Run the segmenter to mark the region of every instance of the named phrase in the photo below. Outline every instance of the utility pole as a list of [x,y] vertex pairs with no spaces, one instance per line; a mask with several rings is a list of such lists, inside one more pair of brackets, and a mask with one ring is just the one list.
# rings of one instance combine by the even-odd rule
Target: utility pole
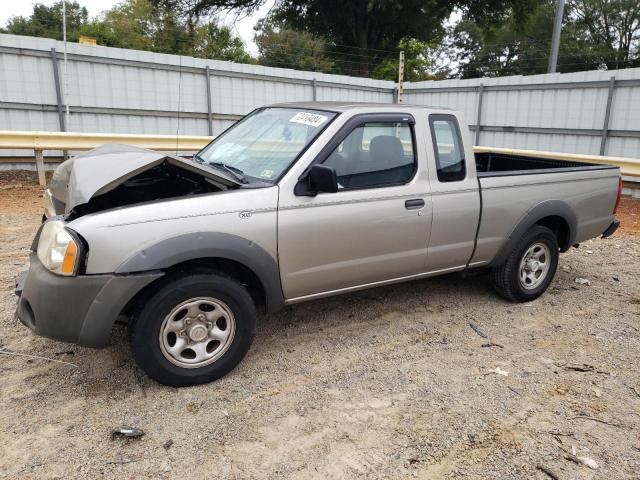
[[405,52],[400,50],[399,57],[398,83],[398,88],[397,103],[399,104],[403,103],[403,90],[404,76],[405,56]]
[[548,68],[548,73],[555,73],[556,71],[560,41],[561,32],[564,7],[564,0],[557,0],[554,25],[552,38],[552,42]]
[[64,49],[63,62],[64,89],[63,96],[64,96],[65,112],[65,124],[68,130],[69,126],[69,118],[68,91],[68,85],[67,62],[67,40],[66,17],[66,0],[63,0],[62,4],[63,36]]

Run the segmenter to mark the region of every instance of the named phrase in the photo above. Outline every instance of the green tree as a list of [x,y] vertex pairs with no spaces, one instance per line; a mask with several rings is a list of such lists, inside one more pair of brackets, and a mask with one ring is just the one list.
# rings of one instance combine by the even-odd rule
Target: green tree
[[[451,55],[456,57],[460,65],[459,76],[466,77],[539,74],[547,71],[555,10],[555,0],[540,1],[529,0],[528,5],[522,1],[502,9],[486,11],[468,9],[464,11],[462,19],[451,31]],[[565,9],[557,70],[561,72],[580,71],[605,68],[609,69],[631,67],[639,64],[640,31],[640,4],[635,0],[569,0]]]
[[[436,80],[446,78],[450,73],[448,68],[436,65],[435,59],[441,54],[440,44],[423,42],[411,38],[407,38],[400,41],[397,49],[405,52],[405,60],[404,81],[413,81]],[[377,79],[392,80],[398,80],[399,60],[398,55],[384,59],[373,71],[373,78]]]
[[[59,1],[50,6],[37,3],[33,5],[33,13],[30,17],[16,16],[12,17],[8,22],[5,31],[10,34],[31,36],[51,38],[59,40],[63,40],[62,17],[62,10],[63,2]],[[78,41],[80,28],[88,22],[88,13],[86,8],[80,6],[78,2],[66,2],[67,39],[70,41]]]
[[238,63],[256,63],[256,61],[247,51],[244,43],[241,38],[235,36],[229,27],[220,25],[214,21],[210,21],[207,23],[201,24],[196,27],[193,38],[193,45],[190,55],[201,58],[211,58],[211,59],[232,61]]
[[640,66],[640,2],[636,0],[571,0],[568,4],[568,17],[583,36],[583,39],[593,46],[593,54],[600,57],[602,62],[610,69]]
[[[177,54],[247,63],[256,62],[247,51],[241,39],[234,35],[230,28],[219,24],[212,18],[199,18],[184,14],[168,1],[154,5],[150,0],[125,0],[105,12],[97,18],[89,19],[87,10],[76,2],[67,2],[67,37],[69,41],[77,41],[80,34],[95,37],[100,45],[165,53]],[[34,5],[34,11],[30,17],[15,17],[10,20],[6,29],[8,33],[62,39],[62,0],[49,7],[39,4]]]
[[[312,35],[326,38],[331,44],[333,56],[350,60],[354,73],[369,77],[375,67],[388,53],[379,50],[395,50],[399,42],[405,38],[413,38],[420,41],[438,41],[444,33],[443,23],[449,16],[456,3],[445,0],[276,0],[272,13],[274,21],[283,22],[290,29],[307,32]],[[199,15],[226,9],[232,9],[240,13],[253,12],[267,0],[175,0],[194,15]]]
[[321,37],[314,36],[307,32],[290,29],[282,24],[278,24],[269,19],[259,21],[255,28],[256,32],[255,39],[259,54],[258,60],[261,65],[329,73],[335,72],[335,62],[328,57],[326,40]]

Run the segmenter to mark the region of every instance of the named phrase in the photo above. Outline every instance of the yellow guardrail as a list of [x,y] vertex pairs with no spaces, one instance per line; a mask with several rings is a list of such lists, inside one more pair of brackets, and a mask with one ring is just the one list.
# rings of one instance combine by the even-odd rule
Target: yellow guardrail
[[90,150],[106,143],[122,143],[148,149],[171,152],[182,151],[197,151],[211,141],[212,137],[205,136],[147,135],[117,134],[89,133],[57,132],[27,131],[0,131],[0,149],[21,149],[34,150],[36,167],[40,185],[46,185],[43,151],[48,150],[81,151]]
[[[144,135],[89,133],[22,131],[0,131],[0,149],[25,149],[34,151],[36,164],[40,183],[45,185],[43,150],[59,150],[82,151],[89,150],[107,143],[123,143],[153,150],[170,152],[183,151],[198,151],[214,138],[207,136]],[[622,175],[640,177],[640,160],[620,157],[613,157],[513,149],[478,146],[473,148],[476,153],[489,152],[591,163],[614,165],[620,167]]]
[[66,150],[80,151],[89,150],[106,143],[123,143],[153,150],[168,151],[198,151],[213,138],[207,136],[145,135],[88,133],[54,132],[48,132],[0,131],[0,149]]

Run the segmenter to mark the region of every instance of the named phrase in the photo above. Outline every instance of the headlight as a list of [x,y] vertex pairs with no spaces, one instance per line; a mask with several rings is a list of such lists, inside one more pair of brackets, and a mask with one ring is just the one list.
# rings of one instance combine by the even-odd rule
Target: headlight
[[55,220],[45,223],[40,234],[37,250],[37,255],[44,266],[54,273],[67,276],[76,274],[80,255],[80,246],[77,241],[68,230],[65,229],[63,222]]

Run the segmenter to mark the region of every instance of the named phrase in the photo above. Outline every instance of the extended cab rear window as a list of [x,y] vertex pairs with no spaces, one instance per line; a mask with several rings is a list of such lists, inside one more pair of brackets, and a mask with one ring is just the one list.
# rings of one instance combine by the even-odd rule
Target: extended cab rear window
[[434,148],[438,181],[443,182],[462,181],[466,176],[465,162],[463,145],[459,128],[456,118],[452,115],[440,114],[433,114],[429,116],[430,127]]

